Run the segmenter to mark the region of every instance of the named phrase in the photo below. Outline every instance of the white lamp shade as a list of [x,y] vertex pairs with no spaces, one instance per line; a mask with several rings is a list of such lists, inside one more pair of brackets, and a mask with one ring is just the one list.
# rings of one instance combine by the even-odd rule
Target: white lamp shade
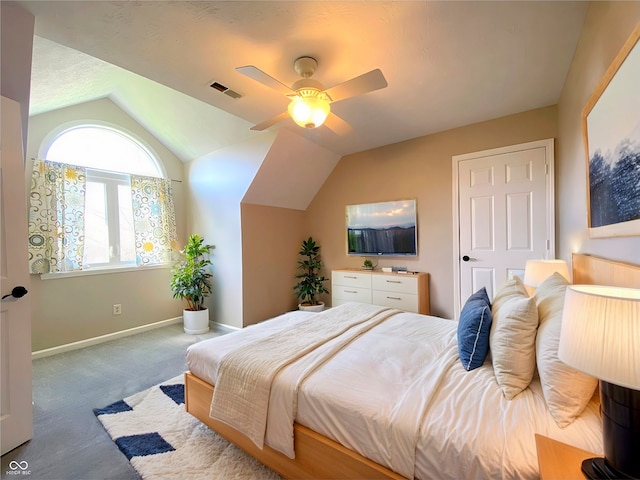
[[565,297],[558,356],[565,363],[587,374],[616,385],[640,391],[640,289],[587,285],[567,286]]
[[563,260],[553,260],[528,260],[526,263],[523,283],[528,286],[537,288],[541,283],[556,272],[561,274],[570,283],[570,277],[567,263]]

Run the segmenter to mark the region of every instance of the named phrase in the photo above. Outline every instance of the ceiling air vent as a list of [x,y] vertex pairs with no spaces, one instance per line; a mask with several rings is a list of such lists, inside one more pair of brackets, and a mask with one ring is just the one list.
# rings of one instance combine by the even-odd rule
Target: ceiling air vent
[[210,86],[212,88],[234,99],[237,99],[242,97],[241,93],[236,92],[221,84],[217,82],[213,82]]

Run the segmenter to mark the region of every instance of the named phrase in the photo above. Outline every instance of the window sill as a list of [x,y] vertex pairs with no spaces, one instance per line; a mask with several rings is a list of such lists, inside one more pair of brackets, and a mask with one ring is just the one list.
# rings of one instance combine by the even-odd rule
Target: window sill
[[43,274],[39,275],[42,280],[49,280],[74,277],[111,274],[131,272],[137,272],[162,269],[168,269],[173,266],[169,264],[161,264],[159,265],[129,267],[117,267],[105,268],[90,270],[86,270],[67,272],[60,272]]

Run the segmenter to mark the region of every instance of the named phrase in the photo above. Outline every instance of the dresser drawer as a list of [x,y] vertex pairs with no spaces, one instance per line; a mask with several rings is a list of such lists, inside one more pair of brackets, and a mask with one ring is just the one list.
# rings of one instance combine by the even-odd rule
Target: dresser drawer
[[369,303],[423,314],[429,314],[429,273],[402,274],[384,273],[360,270],[343,269],[332,271],[332,283],[331,287],[332,307],[349,302]]
[[363,273],[355,271],[332,271],[332,284],[345,286],[365,288],[370,289],[371,287],[371,279],[372,275],[369,273]]
[[333,301],[338,300],[342,303],[346,302],[350,302],[371,303],[371,290],[368,288],[354,287],[342,285],[337,285],[333,282],[332,287],[332,297]]
[[374,290],[372,294],[373,304],[378,305],[395,308],[410,312],[418,312],[419,308],[418,295],[414,294],[391,292],[388,291]]
[[417,295],[418,291],[418,278],[409,274],[405,275],[399,274],[394,275],[373,275],[372,282],[374,290],[382,290],[386,292],[392,292],[407,293]]

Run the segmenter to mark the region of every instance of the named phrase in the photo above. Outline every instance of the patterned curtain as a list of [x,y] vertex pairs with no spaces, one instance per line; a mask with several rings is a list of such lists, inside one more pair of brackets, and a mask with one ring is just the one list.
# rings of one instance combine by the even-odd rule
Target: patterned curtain
[[180,249],[177,242],[176,223],[171,184],[171,180],[151,177],[144,177],[131,175],[131,188],[133,207],[136,254],[137,265],[147,265],[172,262],[174,254]]
[[29,264],[30,272],[36,274],[71,271],[82,269],[84,238],[84,212],[86,177],[86,170],[82,167],[39,160],[35,160],[33,169],[29,205]]

